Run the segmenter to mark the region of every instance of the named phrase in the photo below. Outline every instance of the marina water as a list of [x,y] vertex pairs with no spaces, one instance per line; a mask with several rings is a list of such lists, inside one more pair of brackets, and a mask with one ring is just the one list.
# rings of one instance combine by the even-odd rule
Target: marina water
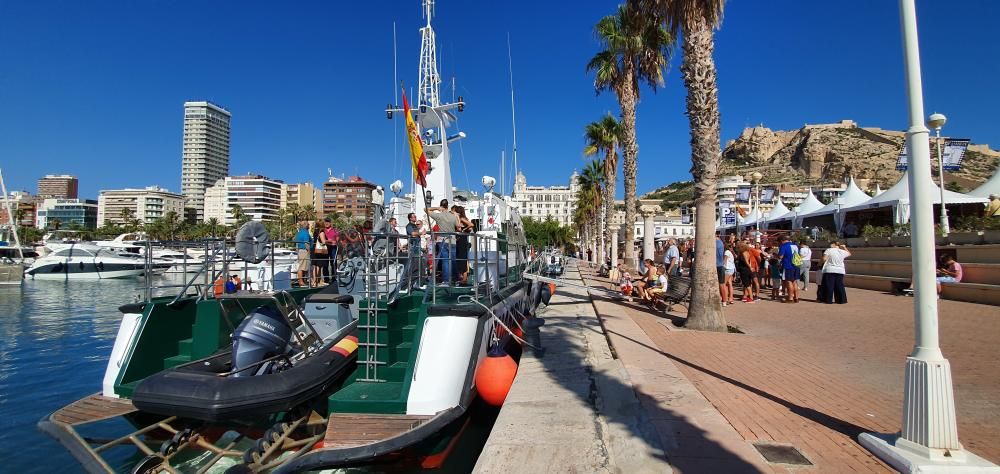
[[121,318],[118,306],[134,301],[141,292],[142,279],[61,282],[25,280],[22,287],[0,288],[0,427],[0,458],[3,472],[29,473],[82,471],[77,462],[54,440],[37,430],[35,425],[41,418],[73,401],[101,390],[100,384]]
[[[40,419],[71,402],[101,390],[101,381],[121,319],[118,306],[136,301],[141,294],[142,278],[129,278],[97,281],[24,281],[22,287],[0,287],[0,429],[0,472],[19,473],[83,472],[77,461],[54,440],[38,430],[35,425]],[[489,434],[498,411],[477,403],[471,414],[473,418],[453,456],[440,472],[470,472]],[[128,472],[128,466],[142,458],[133,451],[113,456],[112,463],[121,471]],[[420,470],[415,466],[394,466],[392,472],[412,472]],[[383,467],[350,471],[384,471]]]

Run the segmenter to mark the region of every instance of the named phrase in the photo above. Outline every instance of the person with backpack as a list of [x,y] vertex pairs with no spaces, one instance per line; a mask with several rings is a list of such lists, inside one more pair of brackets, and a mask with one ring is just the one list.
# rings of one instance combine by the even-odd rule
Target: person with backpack
[[783,272],[781,285],[784,289],[786,297],[783,303],[798,303],[798,281],[801,273],[802,259],[797,245],[793,243],[787,235],[781,236],[781,244],[779,248],[778,255]]

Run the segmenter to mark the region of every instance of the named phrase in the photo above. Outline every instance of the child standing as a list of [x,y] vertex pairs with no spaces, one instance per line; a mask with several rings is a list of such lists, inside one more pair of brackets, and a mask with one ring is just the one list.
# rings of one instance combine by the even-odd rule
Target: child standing
[[772,300],[778,300],[781,294],[782,267],[776,255],[773,252],[768,260],[768,264],[771,281],[771,296]]

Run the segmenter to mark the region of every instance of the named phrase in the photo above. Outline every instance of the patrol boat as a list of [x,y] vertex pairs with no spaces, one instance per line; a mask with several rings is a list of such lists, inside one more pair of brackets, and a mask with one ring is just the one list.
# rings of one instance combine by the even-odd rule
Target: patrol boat
[[[540,260],[530,261],[522,223],[509,197],[492,192],[493,179],[484,177],[485,193],[467,203],[476,231],[461,236],[428,231],[421,244],[387,227],[389,216],[404,222],[411,211],[426,221],[428,203],[453,198],[449,144],[465,136],[448,134],[465,102],[441,103],[439,99],[431,0],[424,0],[420,92],[413,115],[431,171],[420,195],[400,196],[401,184],[395,183],[387,210],[381,188],[372,195],[375,232],[365,233],[363,253],[340,262],[334,283],[324,288],[284,288],[277,279],[252,291],[215,295],[212,289],[218,262],[210,255],[228,256],[227,242],[209,244],[203,272],[188,278],[175,297],[155,297],[149,288],[143,302],[122,306],[122,323],[107,366],[101,392],[68,405],[40,421],[40,428],[60,441],[90,472],[112,472],[114,463],[104,455],[116,447],[132,445],[142,454],[128,468],[133,472],[202,472],[225,467],[231,472],[293,472],[362,465],[399,455],[419,458],[426,469],[439,464],[454,445],[464,415],[479,395],[486,360],[507,350],[516,356],[523,329],[552,288],[524,277],[540,271]],[[434,248],[451,239],[468,242],[469,281],[439,285]],[[243,228],[235,243],[242,261],[263,261],[272,245],[264,232]],[[328,367],[320,388],[294,376],[275,393],[264,381],[306,369],[306,365]],[[134,429],[128,432],[83,435],[110,418],[124,418]],[[261,406],[251,407],[243,387],[267,395]],[[389,106],[386,115],[402,112],[399,107]],[[321,360],[331,350],[343,356]]]

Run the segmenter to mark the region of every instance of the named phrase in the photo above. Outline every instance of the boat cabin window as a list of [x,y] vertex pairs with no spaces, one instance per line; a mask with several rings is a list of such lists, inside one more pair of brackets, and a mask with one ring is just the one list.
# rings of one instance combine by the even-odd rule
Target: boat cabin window
[[74,248],[70,248],[57,251],[54,255],[61,257],[91,257],[94,255],[90,252],[82,249]]

